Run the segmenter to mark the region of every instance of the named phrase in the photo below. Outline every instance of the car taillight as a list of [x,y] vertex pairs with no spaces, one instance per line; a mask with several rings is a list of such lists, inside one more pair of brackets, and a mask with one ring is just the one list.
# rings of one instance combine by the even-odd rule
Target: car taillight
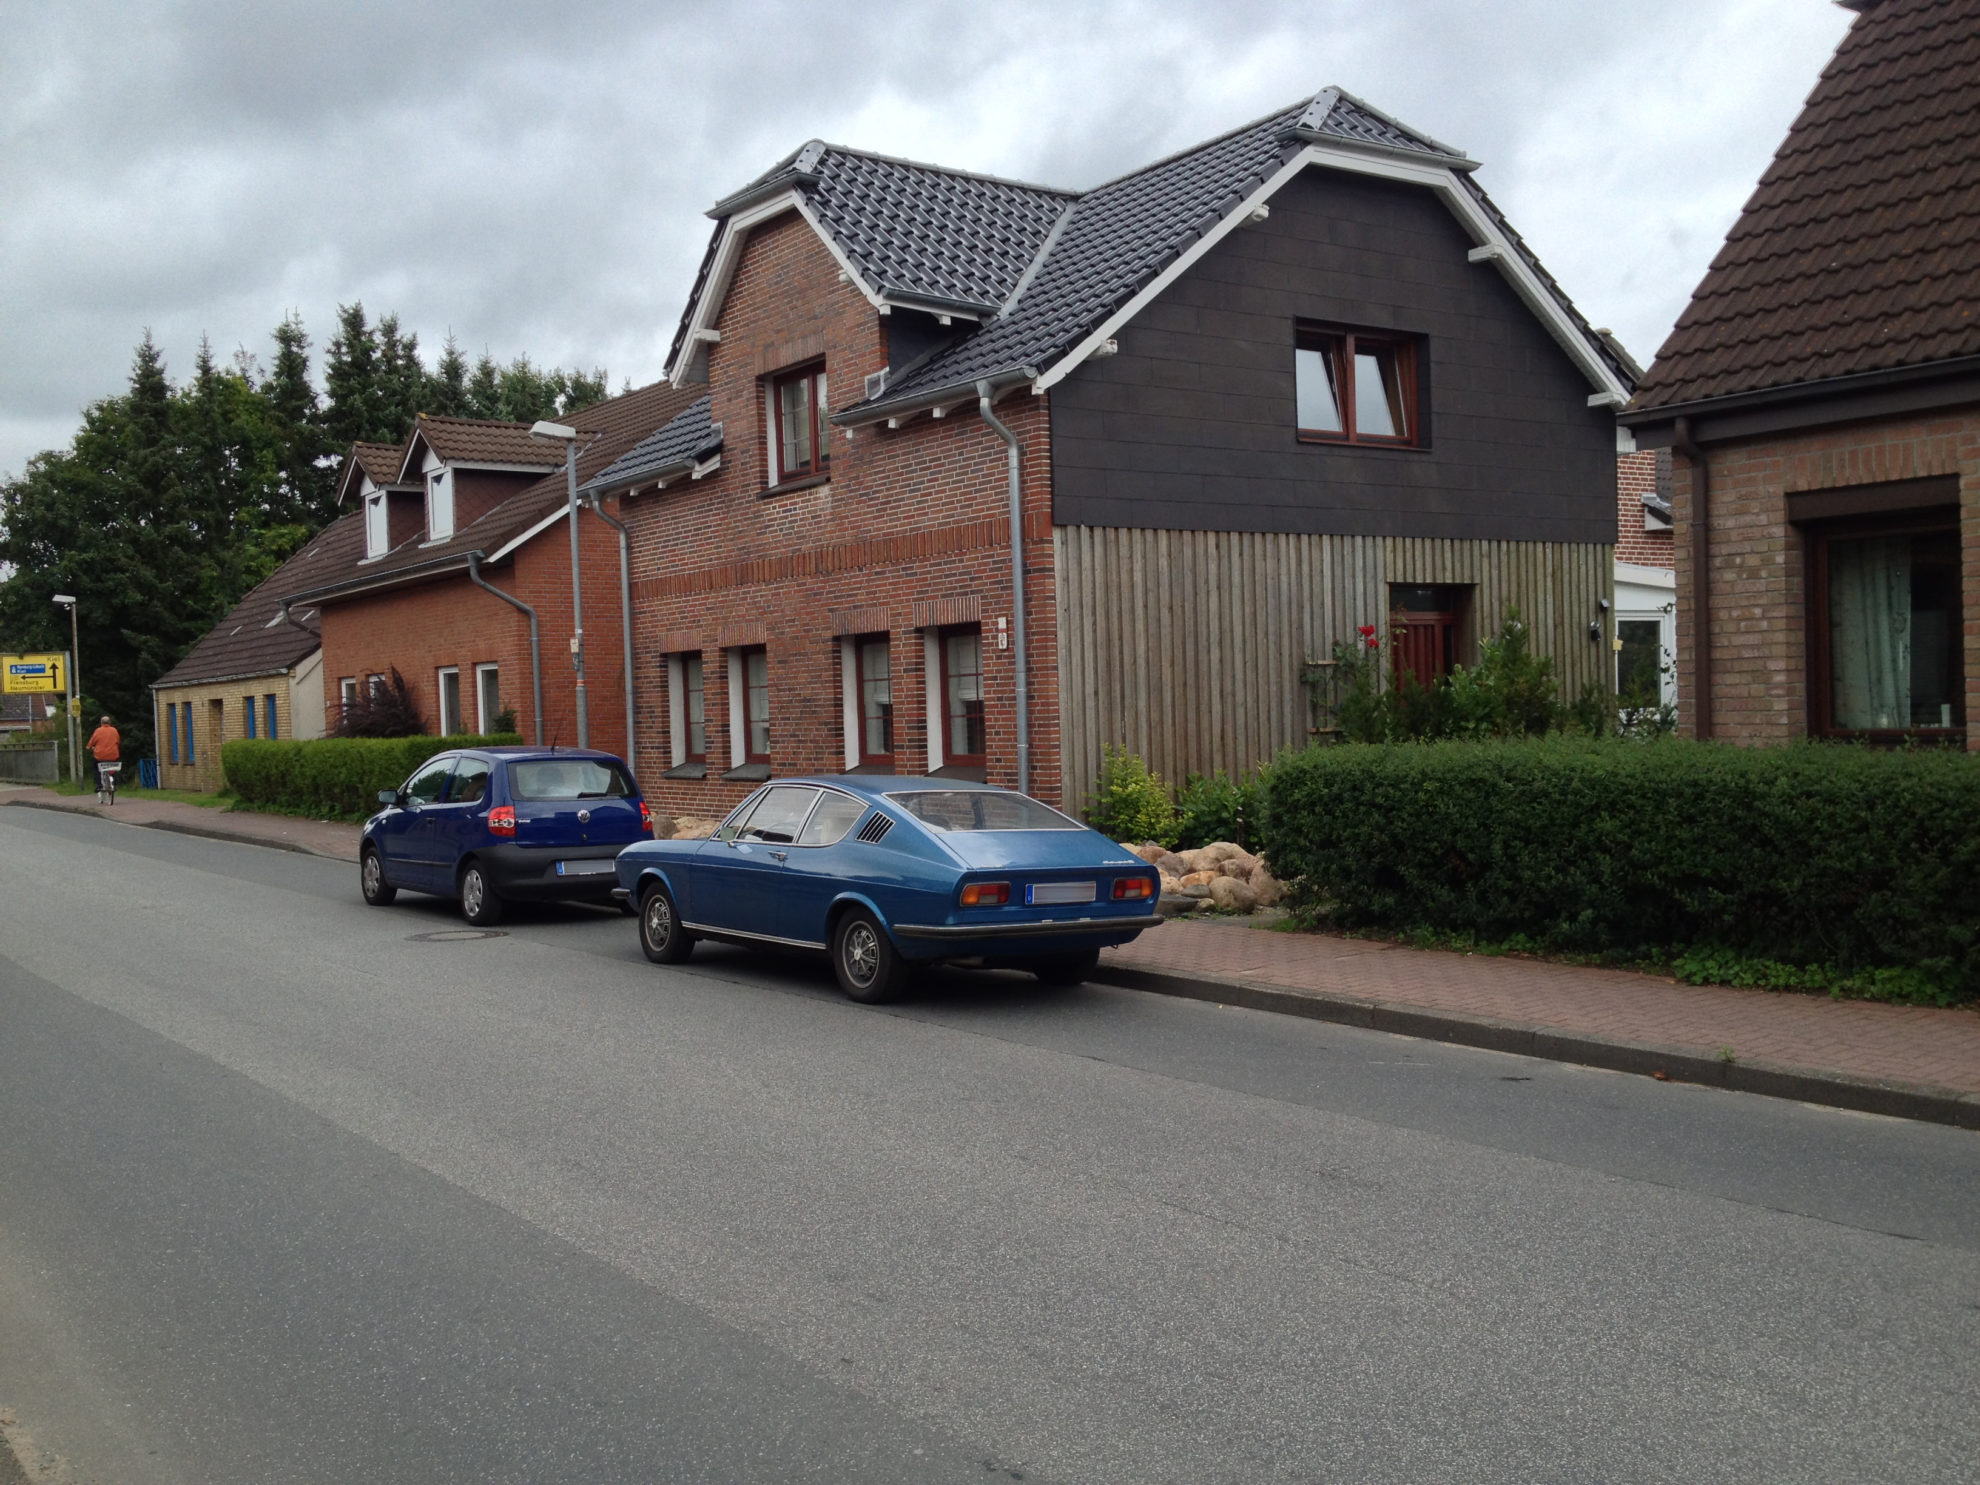
[[513,806],[499,806],[490,810],[488,818],[488,827],[491,834],[511,836],[515,835],[517,826],[516,812]]
[[1003,905],[1010,900],[1010,885],[1006,882],[969,883],[962,889],[960,903],[964,907]]
[[642,800],[640,804],[640,810],[642,822],[642,832],[650,836],[653,832],[652,815],[649,805]]
[[1154,881],[1146,877],[1127,877],[1115,879],[1112,890],[1113,900],[1150,899],[1154,894]]

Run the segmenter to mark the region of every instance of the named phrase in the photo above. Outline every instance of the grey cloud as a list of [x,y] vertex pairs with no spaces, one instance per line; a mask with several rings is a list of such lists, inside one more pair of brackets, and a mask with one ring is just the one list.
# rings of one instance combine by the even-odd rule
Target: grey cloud
[[183,373],[201,334],[265,354],[267,331],[293,307],[321,343],[340,301],[397,312],[433,352],[451,328],[468,351],[592,366],[641,382],[655,376],[708,233],[705,208],[811,136],[1054,184],[1087,186],[1336,82],[1486,162],[1481,178],[1596,322],[1615,326],[1640,357],[1651,355],[1847,22],[1846,12],[1793,0],[1562,5],[1555,0],[1235,3],[945,4],[531,5],[531,3],[13,7],[0,80],[0,471],[65,438],[84,402],[116,391],[147,325]]

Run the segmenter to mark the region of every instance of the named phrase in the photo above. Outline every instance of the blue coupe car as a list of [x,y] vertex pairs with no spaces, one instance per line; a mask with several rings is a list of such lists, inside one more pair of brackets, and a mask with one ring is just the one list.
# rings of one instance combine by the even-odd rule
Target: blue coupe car
[[367,904],[389,905],[400,889],[458,898],[466,920],[481,927],[499,921],[505,899],[565,899],[607,902],[613,897],[615,857],[626,844],[651,837],[650,813],[625,763],[611,754],[571,749],[496,747],[441,753],[420,766],[400,788],[379,793],[382,809],[364,823],[360,843],[360,883]]
[[1153,911],[1158,885],[1155,870],[1104,836],[1036,800],[998,787],[926,777],[834,776],[780,780],[761,787],[732,812],[711,839],[638,842],[618,855],[616,897],[637,908],[641,944],[648,958],[662,964],[684,960],[697,939],[828,952],[841,987],[854,1000],[879,1004],[901,993],[912,966],[945,961],[1028,969],[1047,984],[1075,985],[1093,970],[1102,947],[1124,943],[1162,920]]

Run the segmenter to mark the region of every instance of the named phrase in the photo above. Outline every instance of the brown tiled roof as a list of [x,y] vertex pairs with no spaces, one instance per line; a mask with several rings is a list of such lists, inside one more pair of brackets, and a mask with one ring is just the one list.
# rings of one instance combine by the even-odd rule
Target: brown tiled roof
[[[334,595],[335,590],[363,585],[366,589],[400,579],[416,582],[427,569],[456,570],[470,551],[492,556],[566,503],[568,496],[566,473],[560,466],[441,543],[425,546],[417,535],[377,560],[364,561],[362,533],[340,567],[313,572],[308,583],[290,583],[282,593]],[[676,388],[663,382],[629,392],[564,418],[568,425],[593,438],[579,449],[578,476],[582,483],[702,396],[702,387]],[[551,445],[552,456],[562,462],[562,447]],[[525,430],[527,424],[495,425]],[[422,420],[422,429],[430,422],[463,420]]]
[[[354,510],[331,523],[237,605],[180,662],[153,684],[159,687],[212,683],[235,678],[268,675],[289,670],[320,646],[320,640],[281,620],[280,597],[322,582],[326,574],[344,571],[363,553],[363,512]],[[300,606],[292,616],[313,632],[317,627],[313,610]]]
[[[562,462],[562,447],[529,436],[530,423],[421,415],[413,427],[412,440],[422,441],[447,463],[490,464],[546,469]],[[403,453],[410,458],[410,443]]]
[[1980,16],[1980,0],[1883,0],[1859,14],[1639,389],[1634,407],[1655,407],[1980,354]]
[[381,487],[393,484],[397,481],[405,450],[404,443],[395,444],[358,442],[352,446],[351,457],[374,484]]

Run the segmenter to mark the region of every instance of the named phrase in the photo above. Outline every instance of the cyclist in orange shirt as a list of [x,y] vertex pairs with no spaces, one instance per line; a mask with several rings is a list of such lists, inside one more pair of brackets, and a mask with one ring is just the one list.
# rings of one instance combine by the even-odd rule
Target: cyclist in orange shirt
[[97,784],[97,802],[104,803],[107,797],[107,785],[102,765],[106,763],[117,763],[120,759],[120,735],[107,714],[99,717],[99,724],[89,737],[87,747],[96,762]]

